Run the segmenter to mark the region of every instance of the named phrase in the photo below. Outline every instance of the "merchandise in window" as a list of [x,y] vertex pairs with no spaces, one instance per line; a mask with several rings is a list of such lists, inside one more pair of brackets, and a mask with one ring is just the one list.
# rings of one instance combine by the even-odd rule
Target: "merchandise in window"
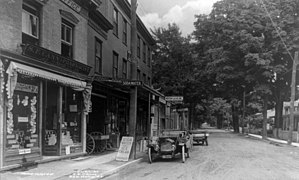
[[39,82],[36,78],[29,76],[18,74],[17,79],[13,93],[12,98],[8,98],[7,121],[7,140],[6,147],[9,149],[21,149],[28,148],[39,147],[39,136],[38,134],[39,130],[38,126],[39,122],[38,116],[39,112]]
[[64,109],[63,110],[64,117],[62,121],[62,134],[61,139],[62,145],[72,145],[76,144],[81,143],[81,125],[82,107],[82,103],[83,99],[82,94],[80,91],[76,91],[71,88],[67,87],[66,86],[63,95],[63,100],[64,98],[63,105]]

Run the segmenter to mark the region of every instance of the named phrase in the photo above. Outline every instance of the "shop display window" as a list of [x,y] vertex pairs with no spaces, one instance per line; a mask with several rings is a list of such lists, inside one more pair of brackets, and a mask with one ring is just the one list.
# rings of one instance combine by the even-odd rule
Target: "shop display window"
[[39,147],[39,83],[39,79],[30,76],[19,74],[15,78],[16,82],[10,81],[8,82],[10,86],[13,84],[14,88],[13,92],[7,101],[7,118],[6,139],[7,137],[6,146],[9,149],[19,149],[28,148]]
[[61,139],[62,145],[69,145],[80,144],[81,142],[81,128],[82,108],[82,104],[83,100],[82,93],[81,91],[76,91],[69,87],[65,87],[64,89],[63,96],[63,111],[64,117],[62,120],[62,124],[61,126],[62,130],[62,134]]

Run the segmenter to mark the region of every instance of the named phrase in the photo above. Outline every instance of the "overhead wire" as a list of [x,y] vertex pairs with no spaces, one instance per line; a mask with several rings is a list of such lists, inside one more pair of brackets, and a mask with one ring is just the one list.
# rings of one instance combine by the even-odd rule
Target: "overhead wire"
[[[269,18],[275,30],[280,38],[280,39],[286,50],[288,54],[291,58],[292,61],[294,61],[294,59],[289,50],[288,49],[288,48],[279,31],[276,24],[274,22],[266,6],[267,5],[265,5],[263,0],[260,0],[261,3],[264,9],[267,14],[267,15]],[[255,0],[256,4],[257,4],[256,0]]]

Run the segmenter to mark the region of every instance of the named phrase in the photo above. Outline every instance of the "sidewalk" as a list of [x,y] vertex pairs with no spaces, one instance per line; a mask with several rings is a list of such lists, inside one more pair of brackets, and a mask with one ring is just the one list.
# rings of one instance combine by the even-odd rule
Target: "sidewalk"
[[[269,140],[269,141],[283,144],[287,144],[287,141],[279,139],[271,138],[268,137],[267,140]],[[253,137],[257,138],[262,139],[262,136],[260,135],[253,134],[249,134],[247,135]],[[292,144],[290,145],[294,146],[299,147],[299,143],[292,142]]]
[[110,175],[116,172],[130,164],[140,162],[146,154],[145,152],[141,152],[136,155],[138,159],[134,160],[129,160],[128,162],[124,162],[116,161],[115,158],[118,151],[114,151],[110,152],[106,152],[105,154],[101,154],[90,156],[86,156],[80,157],[73,159],[68,159],[59,161],[55,161],[42,164],[39,164],[31,169],[24,170],[20,169],[13,171],[9,171],[0,173],[0,180],[33,180],[37,179],[42,180],[59,180],[82,179],[100,179]]

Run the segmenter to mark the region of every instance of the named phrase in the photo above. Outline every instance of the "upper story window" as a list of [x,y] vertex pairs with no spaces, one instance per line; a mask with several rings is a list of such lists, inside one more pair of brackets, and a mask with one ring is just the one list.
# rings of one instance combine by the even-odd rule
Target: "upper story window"
[[123,32],[122,41],[126,46],[127,44],[127,22],[125,18],[123,18]]
[[137,80],[141,80],[141,76],[140,78],[141,74],[141,72],[138,68],[137,73]]
[[143,73],[143,82],[146,83],[148,82],[146,82],[147,78],[146,80],[146,75],[147,74]]
[[143,57],[143,62],[146,63],[146,45],[144,41],[143,43],[143,55],[142,59]]
[[113,13],[113,32],[117,37],[118,35],[118,11],[114,6]]
[[141,58],[140,57],[140,53],[141,55],[140,48],[140,44],[141,46],[140,42],[141,40],[139,36],[137,36],[137,57]]
[[28,43],[38,45],[39,43],[39,12],[38,8],[30,4],[24,3],[22,6],[22,43]]
[[123,59],[122,73],[122,77],[123,79],[127,79],[127,60],[125,59]]
[[98,73],[102,74],[102,42],[100,40],[96,38],[95,43],[95,72]]
[[74,26],[70,23],[63,19],[62,18],[61,31],[61,55],[67,58],[70,58],[70,60],[73,56],[73,28]]
[[113,52],[113,78],[118,78],[118,54],[115,52]]
[[148,46],[147,59],[148,62],[147,63],[150,68],[151,64],[151,51],[149,47]]
[[148,77],[148,85],[151,85],[151,79],[152,78]]

